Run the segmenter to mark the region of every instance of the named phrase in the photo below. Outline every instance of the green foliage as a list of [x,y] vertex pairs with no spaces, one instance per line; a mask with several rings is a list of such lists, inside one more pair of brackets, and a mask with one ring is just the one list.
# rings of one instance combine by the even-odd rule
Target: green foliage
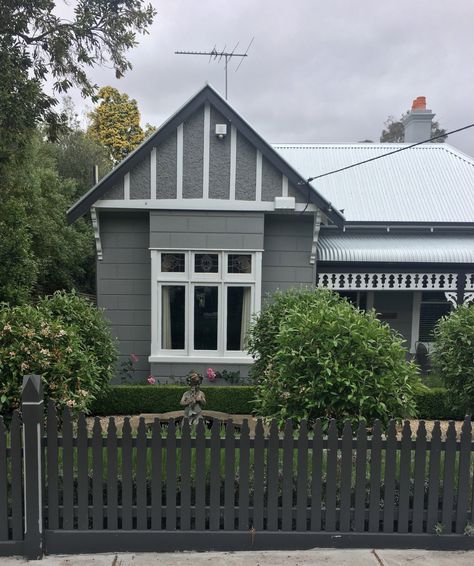
[[[389,116],[384,123],[384,128],[380,137],[380,142],[385,143],[404,143],[404,127],[403,120],[408,115],[408,111],[402,115],[400,119],[396,120],[393,116]],[[432,124],[430,137],[433,137],[445,134],[447,130],[440,128],[438,121],[433,121]],[[435,140],[433,143],[441,143],[445,142],[448,136],[444,135],[445,136]]]
[[27,305],[11,307],[3,303],[0,307],[0,408],[2,413],[9,413],[19,406],[22,379],[25,374],[34,373],[42,375],[46,399],[53,399],[58,407],[68,405],[74,410],[87,411],[93,400],[106,389],[112,376],[117,355],[114,344],[100,312],[88,301],[71,294],[57,293],[53,297],[43,299],[37,306]]
[[89,136],[109,150],[110,158],[116,163],[123,159],[144,140],[146,136],[150,134],[151,126],[147,124],[147,133],[144,132],[140,125],[140,113],[135,99],[130,99],[127,94],[123,94],[113,87],[107,86],[99,90],[98,97],[101,102],[89,115],[91,121],[88,131]]
[[[176,385],[121,385],[112,386],[106,395],[102,396],[95,401],[91,409],[92,414],[105,415],[130,415],[144,413],[160,413],[183,410],[179,403],[184,392],[190,388],[186,386]],[[230,414],[250,414],[254,407],[255,388],[251,386],[214,386],[210,387],[202,387],[207,401],[205,409],[224,412]]]
[[459,411],[472,414],[474,406],[474,306],[463,305],[458,307],[447,316],[442,318],[438,323],[434,331],[435,343],[433,358],[433,364],[435,369],[442,378],[449,393],[450,403]]
[[288,418],[313,420],[318,417],[357,421],[362,418],[370,422],[380,418],[384,423],[391,417],[407,416],[414,413],[413,389],[418,380],[416,366],[405,361],[406,351],[402,345],[402,339],[387,325],[377,319],[374,312],[366,313],[355,308],[348,302],[326,289],[312,290],[303,289],[275,293],[272,303],[266,305],[252,325],[249,336],[249,351],[256,360],[251,372],[257,384],[257,411],[264,416],[278,418],[281,422]]
[[[73,9],[66,19],[57,15],[55,0],[18,0],[14,2],[2,2],[2,12],[0,22],[0,66],[2,73],[0,84],[0,138],[10,151],[18,135],[44,120],[49,126],[53,138],[64,118],[55,112],[56,98],[45,93],[44,84],[49,77],[53,78],[53,93],[68,91],[72,87],[77,87],[83,96],[93,96],[97,86],[87,77],[87,71],[93,67],[110,62],[118,79],[132,66],[126,58],[126,52],[137,44],[137,33],[146,33],[156,12],[150,4],[146,5],[140,0],[105,1],[101,0],[80,0],[70,3]],[[9,136],[5,141],[3,134]]]
[[430,388],[423,386],[418,386],[415,391],[415,401],[417,409],[417,415],[418,419],[435,420],[463,419],[462,412],[456,411],[450,403],[446,389],[442,387],[436,387]]

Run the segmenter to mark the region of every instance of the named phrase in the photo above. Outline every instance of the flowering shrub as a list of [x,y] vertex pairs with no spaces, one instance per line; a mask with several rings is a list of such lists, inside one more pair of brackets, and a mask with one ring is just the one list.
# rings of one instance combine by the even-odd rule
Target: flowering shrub
[[30,373],[42,374],[45,397],[53,399],[59,408],[66,405],[76,411],[87,411],[92,402],[107,386],[113,374],[117,354],[113,340],[101,313],[88,301],[74,294],[58,293],[51,297],[43,299],[35,306],[28,305],[13,307],[4,304],[0,305],[0,412],[9,413],[20,405],[22,377]]
[[257,384],[257,409],[260,414],[284,420],[288,418],[313,420],[319,417],[323,418],[350,419],[355,422],[362,418],[370,422],[378,418],[385,422],[392,417],[408,416],[414,412],[415,385],[418,381],[416,367],[405,360],[406,353],[400,336],[376,318],[375,313],[360,311],[336,294],[324,289],[316,290],[294,290],[274,294],[272,303],[263,308],[251,329],[249,337],[249,351],[256,360],[250,371]]
[[207,378],[210,382],[214,382],[216,380],[217,376],[216,372],[212,369],[214,368],[209,367],[206,372]]
[[155,379],[151,374],[147,379],[148,384],[153,385],[157,382],[156,381]]

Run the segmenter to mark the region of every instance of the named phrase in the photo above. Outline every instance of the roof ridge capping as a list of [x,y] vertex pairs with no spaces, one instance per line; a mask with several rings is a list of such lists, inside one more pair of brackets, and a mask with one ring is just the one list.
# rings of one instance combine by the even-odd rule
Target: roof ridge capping
[[310,189],[310,199],[338,226],[344,225],[345,219],[341,212],[335,207],[314,187],[262,137],[212,86],[207,83],[173,114],[151,135],[145,140],[111,171],[77,201],[67,212],[68,224],[73,222],[88,212],[95,202],[112,186],[115,179],[118,175],[123,175],[134,167],[140,159],[139,154],[147,148],[151,148],[171,134],[179,124],[183,122],[203,104],[207,102],[211,104],[242,132],[249,142],[256,146],[268,160],[275,167],[295,185],[304,185]]

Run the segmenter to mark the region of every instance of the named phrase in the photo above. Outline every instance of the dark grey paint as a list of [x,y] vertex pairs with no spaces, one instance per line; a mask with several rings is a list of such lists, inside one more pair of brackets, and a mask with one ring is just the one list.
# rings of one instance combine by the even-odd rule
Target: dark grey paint
[[405,346],[409,348],[411,343],[412,313],[414,291],[392,291],[388,292],[380,291],[381,292],[374,291],[374,307],[377,313],[387,313],[396,314],[396,318],[387,319],[386,322],[394,329],[401,333],[406,340]]
[[204,106],[202,106],[191,116],[184,122],[183,131],[183,198],[202,198],[203,192],[203,178],[204,124]]
[[138,163],[130,172],[130,199],[149,199],[151,190],[150,173],[150,154],[144,156],[143,160]]
[[282,196],[282,175],[264,156],[262,159],[262,201],[273,201],[276,196]]
[[[203,363],[159,363],[151,362],[151,373],[159,383],[178,383],[183,382],[188,373],[193,370],[197,371],[204,376],[210,364],[203,361]],[[230,364],[225,362],[217,364],[212,364],[212,368],[216,371],[221,371],[225,369],[240,372],[240,377],[244,378],[248,377],[250,366],[249,364]],[[229,385],[224,381],[215,382],[215,385]],[[206,382],[206,386],[212,384]]]
[[238,130],[237,134],[236,165],[236,185],[235,196],[236,200],[249,200],[251,201],[256,199],[256,149]]
[[262,260],[262,297],[279,289],[283,290],[297,286],[311,286],[313,282],[313,267],[309,262],[312,243],[313,219],[302,216],[278,215],[265,215],[265,226],[264,249]]
[[151,302],[150,298],[151,274],[150,253],[148,249],[149,239],[149,215],[145,212],[111,212],[101,211],[100,220],[103,260],[97,263],[97,298],[98,306],[105,309],[105,316],[110,322],[112,334],[119,339],[120,362],[127,360],[132,352],[140,358],[136,365],[135,379],[141,379],[149,375],[148,357],[150,353],[151,335]]
[[123,200],[124,198],[124,182],[123,177],[122,179],[118,179],[117,181],[109,190],[104,196],[103,198],[107,200],[109,199],[112,200]]
[[157,193],[157,199],[169,199],[176,198],[177,176],[176,164],[177,152],[177,135],[175,130],[163,141],[156,148]]
[[264,217],[263,213],[247,212],[172,211],[150,211],[150,247],[154,248],[213,249],[263,249],[263,237]]
[[[230,154],[231,132],[231,123],[220,113],[211,106],[210,125],[210,152],[209,175],[209,197],[216,199],[229,199],[230,187]],[[215,128],[216,124],[227,124],[227,135],[222,138],[218,138],[215,133]]]

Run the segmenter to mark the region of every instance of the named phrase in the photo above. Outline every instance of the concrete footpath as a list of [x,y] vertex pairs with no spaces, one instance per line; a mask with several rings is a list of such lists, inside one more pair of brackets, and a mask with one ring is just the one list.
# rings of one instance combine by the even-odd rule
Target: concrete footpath
[[[155,564],[162,566],[271,566],[315,566],[321,564],[333,566],[397,566],[405,565],[422,566],[474,566],[474,551],[436,551],[416,550],[318,549],[316,550],[287,552],[283,551],[247,552],[213,552],[197,553],[193,552],[177,553],[134,553],[82,555],[58,555],[45,557],[42,561],[36,562],[40,566],[147,566]],[[0,558],[0,566],[18,566],[26,562],[21,558]]]

